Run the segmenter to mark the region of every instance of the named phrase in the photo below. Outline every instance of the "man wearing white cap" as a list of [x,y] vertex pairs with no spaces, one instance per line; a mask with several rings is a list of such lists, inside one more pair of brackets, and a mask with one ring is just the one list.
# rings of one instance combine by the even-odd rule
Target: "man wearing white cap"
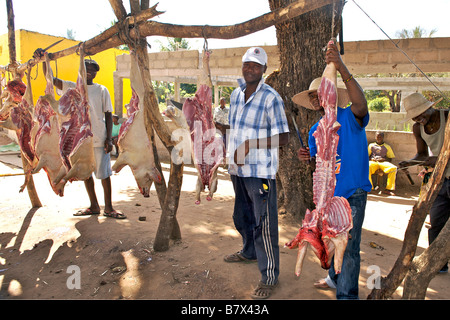
[[[432,108],[437,102],[430,102],[421,93],[413,93],[405,98],[403,102],[406,113],[406,120],[412,119],[415,122],[413,126],[413,133],[416,140],[417,154],[410,160],[400,162],[398,166],[403,167],[416,163],[419,161],[424,161],[423,165],[429,167],[434,167],[438,156],[442,148],[445,134],[445,125],[448,118],[449,110],[440,110]],[[444,182],[430,210],[430,221],[431,227],[428,231],[429,245],[434,241],[448,220],[450,213],[450,166],[448,166],[444,176]],[[448,272],[448,266],[446,262],[440,272]],[[430,150],[431,154],[427,151]]]
[[235,192],[235,203],[233,215],[234,225],[243,238],[243,247],[240,251],[223,257],[226,262],[246,262],[257,261],[261,276],[261,280],[251,296],[255,299],[266,299],[271,295],[273,288],[278,284],[279,266],[278,220],[276,183],[275,179],[278,163],[278,147],[287,144],[289,139],[289,129],[285,113],[283,100],[275,90],[264,82],[263,74],[267,69],[267,54],[261,47],[254,47],[247,50],[242,59],[242,69],[243,79],[238,79],[239,87],[234,90],[230,98],[229,128],[230,126],[228,147],[229,155],[229,171]]

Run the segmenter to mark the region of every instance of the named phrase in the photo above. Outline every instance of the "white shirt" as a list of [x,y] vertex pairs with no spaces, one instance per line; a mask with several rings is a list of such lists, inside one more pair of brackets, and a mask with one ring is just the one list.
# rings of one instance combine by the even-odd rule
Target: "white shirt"
[[[104,114],[106,112],[113,112],[112,102],[110,96],[108,89],[104,86],[99,84],[94,83],[87,86],[88,90],[88,95],[90,108],[89,111],[91,123],[91,130],[93,134],[93,139],[94,147],[103,147],[106,137],[106,128]],[[76,83],[70,81],[66,81],[62,80],[63,85],[62,90],[57,90],[57,94],[61,96],[70,88],[76,88]]]
[[222,109],[220,105],[219,107],[215,108],[214,120],[219,123],[221,124],[228,125],[229,109],[230,108],[226,108],[226,107]]

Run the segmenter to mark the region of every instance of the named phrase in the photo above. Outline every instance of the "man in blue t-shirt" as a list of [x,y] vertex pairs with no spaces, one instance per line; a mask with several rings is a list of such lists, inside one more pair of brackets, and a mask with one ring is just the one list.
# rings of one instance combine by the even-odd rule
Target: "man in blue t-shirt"
[[[350,73],[342,60],[336,45],[328,44],[326,55],[326,63],[334,63],[344,82],[346,89],[338,89],[338,99],[337,120],[341,125],[338,131],[339,139],[336,157],[336,186],[334,196],[341,196],[347,198],[352,210],[353,226],[344,256],[341,274],[335,274],[333,261],[326,279],[321,279],[314,284],[316,288],[326,289],[331,288],[336,288],[336,298],[341,299],[358,299],[358,282],[360,267],[360,246],[362,226],[364,218],[367,194],[371,189],[369,178],[369,162],[367,150],[367,141],[365,129],[369,121],[369,115],[366,100],[362,89]],[[312,82],[309,89],[294,96],[292,100],[296,103],[306,108],[318,111],[324,116],[324,108],[320,106],[317,91],[321,77]],[[298,156],[301,161],[309,161],[314,171],[315,168],[316,143],[313,133],[317,130],[318,122],[309,131],[308,147],[299,149]],[[350,100],[352,103],[349,107],[345,108]]]

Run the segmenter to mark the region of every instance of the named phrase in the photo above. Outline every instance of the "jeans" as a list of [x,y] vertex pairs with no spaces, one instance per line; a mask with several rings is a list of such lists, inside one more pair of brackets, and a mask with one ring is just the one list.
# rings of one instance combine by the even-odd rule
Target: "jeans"
[[336,274],[334,268],[334,257],[332,260],[331,266],[326,280],[329,285],[336,288],[336,299],[359,299],[359,290],[358,285],[360,269],[360,246],[362,229],[365,213],[367,198],[367,192],[359,188],[347,199],[351,207],[352,211],[353,227],[350,231],[350,236],[344,255],[342,269],[340,274]]
[[450,213],[450,178],[446,178],[431,208],[430,213],[430,221],[431,227],[428,231],[429,243],[430,244],[435,240],[446,223],[449,217]]
[[278,222],[277,201],[276,184],[275,179],[245,178],[234,175],[230,175],[233,185],[235,193],[235,203],[233,215],[233,220],[237,231],[241,234],[243,241],[243,248],[240,253],[247,259],[257,259],[259,269],[262,275],[261,282],[265,284],[272,285],[277,284],[279,273],[279,254],[278,231]]
[[[431,208],[430,213],[430,222],[431,226],[428,232],[429,244],[431,244],[437,237],[449,218],[450,214],[450,178],[445,178],[444,182]],[[445,269],[447,264],[445,264],[443,269]]]

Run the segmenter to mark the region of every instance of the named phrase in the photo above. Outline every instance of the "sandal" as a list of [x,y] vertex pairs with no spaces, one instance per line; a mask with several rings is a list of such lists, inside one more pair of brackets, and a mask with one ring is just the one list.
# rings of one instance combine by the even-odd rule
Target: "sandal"
[[224,256],[224,261],[227,262],[231,263],[238,262],[244,262],[246,263],[255,262],[258,260],[254,259],[249,259],[244,257],[240,252],[237,252],[232,254]]
[[91,208],[85,208],[87,209],[80,210],[73,214],[73,216],[81,216],[96,215],[100,213],[101,212],[95,212],[90,209]]
[[274,289],[277,285],[278,284],[272,285],[270,285],[259,282],[258,286],[255,289],[252,295],[251,296],[252,299],[260,300],[262,299],[266,299],[270,297]]
[[108,212],[104,212],[104,216],[113,218],[118,219],[125,219],[126,217],[123,213],[119,211],[113,210],[114,211],[107,213]]
[[314,283],[314,287],[318,289],[325,290],[335,289],[331,287],[327,284],[326,279],[321,279],[319,280]]

